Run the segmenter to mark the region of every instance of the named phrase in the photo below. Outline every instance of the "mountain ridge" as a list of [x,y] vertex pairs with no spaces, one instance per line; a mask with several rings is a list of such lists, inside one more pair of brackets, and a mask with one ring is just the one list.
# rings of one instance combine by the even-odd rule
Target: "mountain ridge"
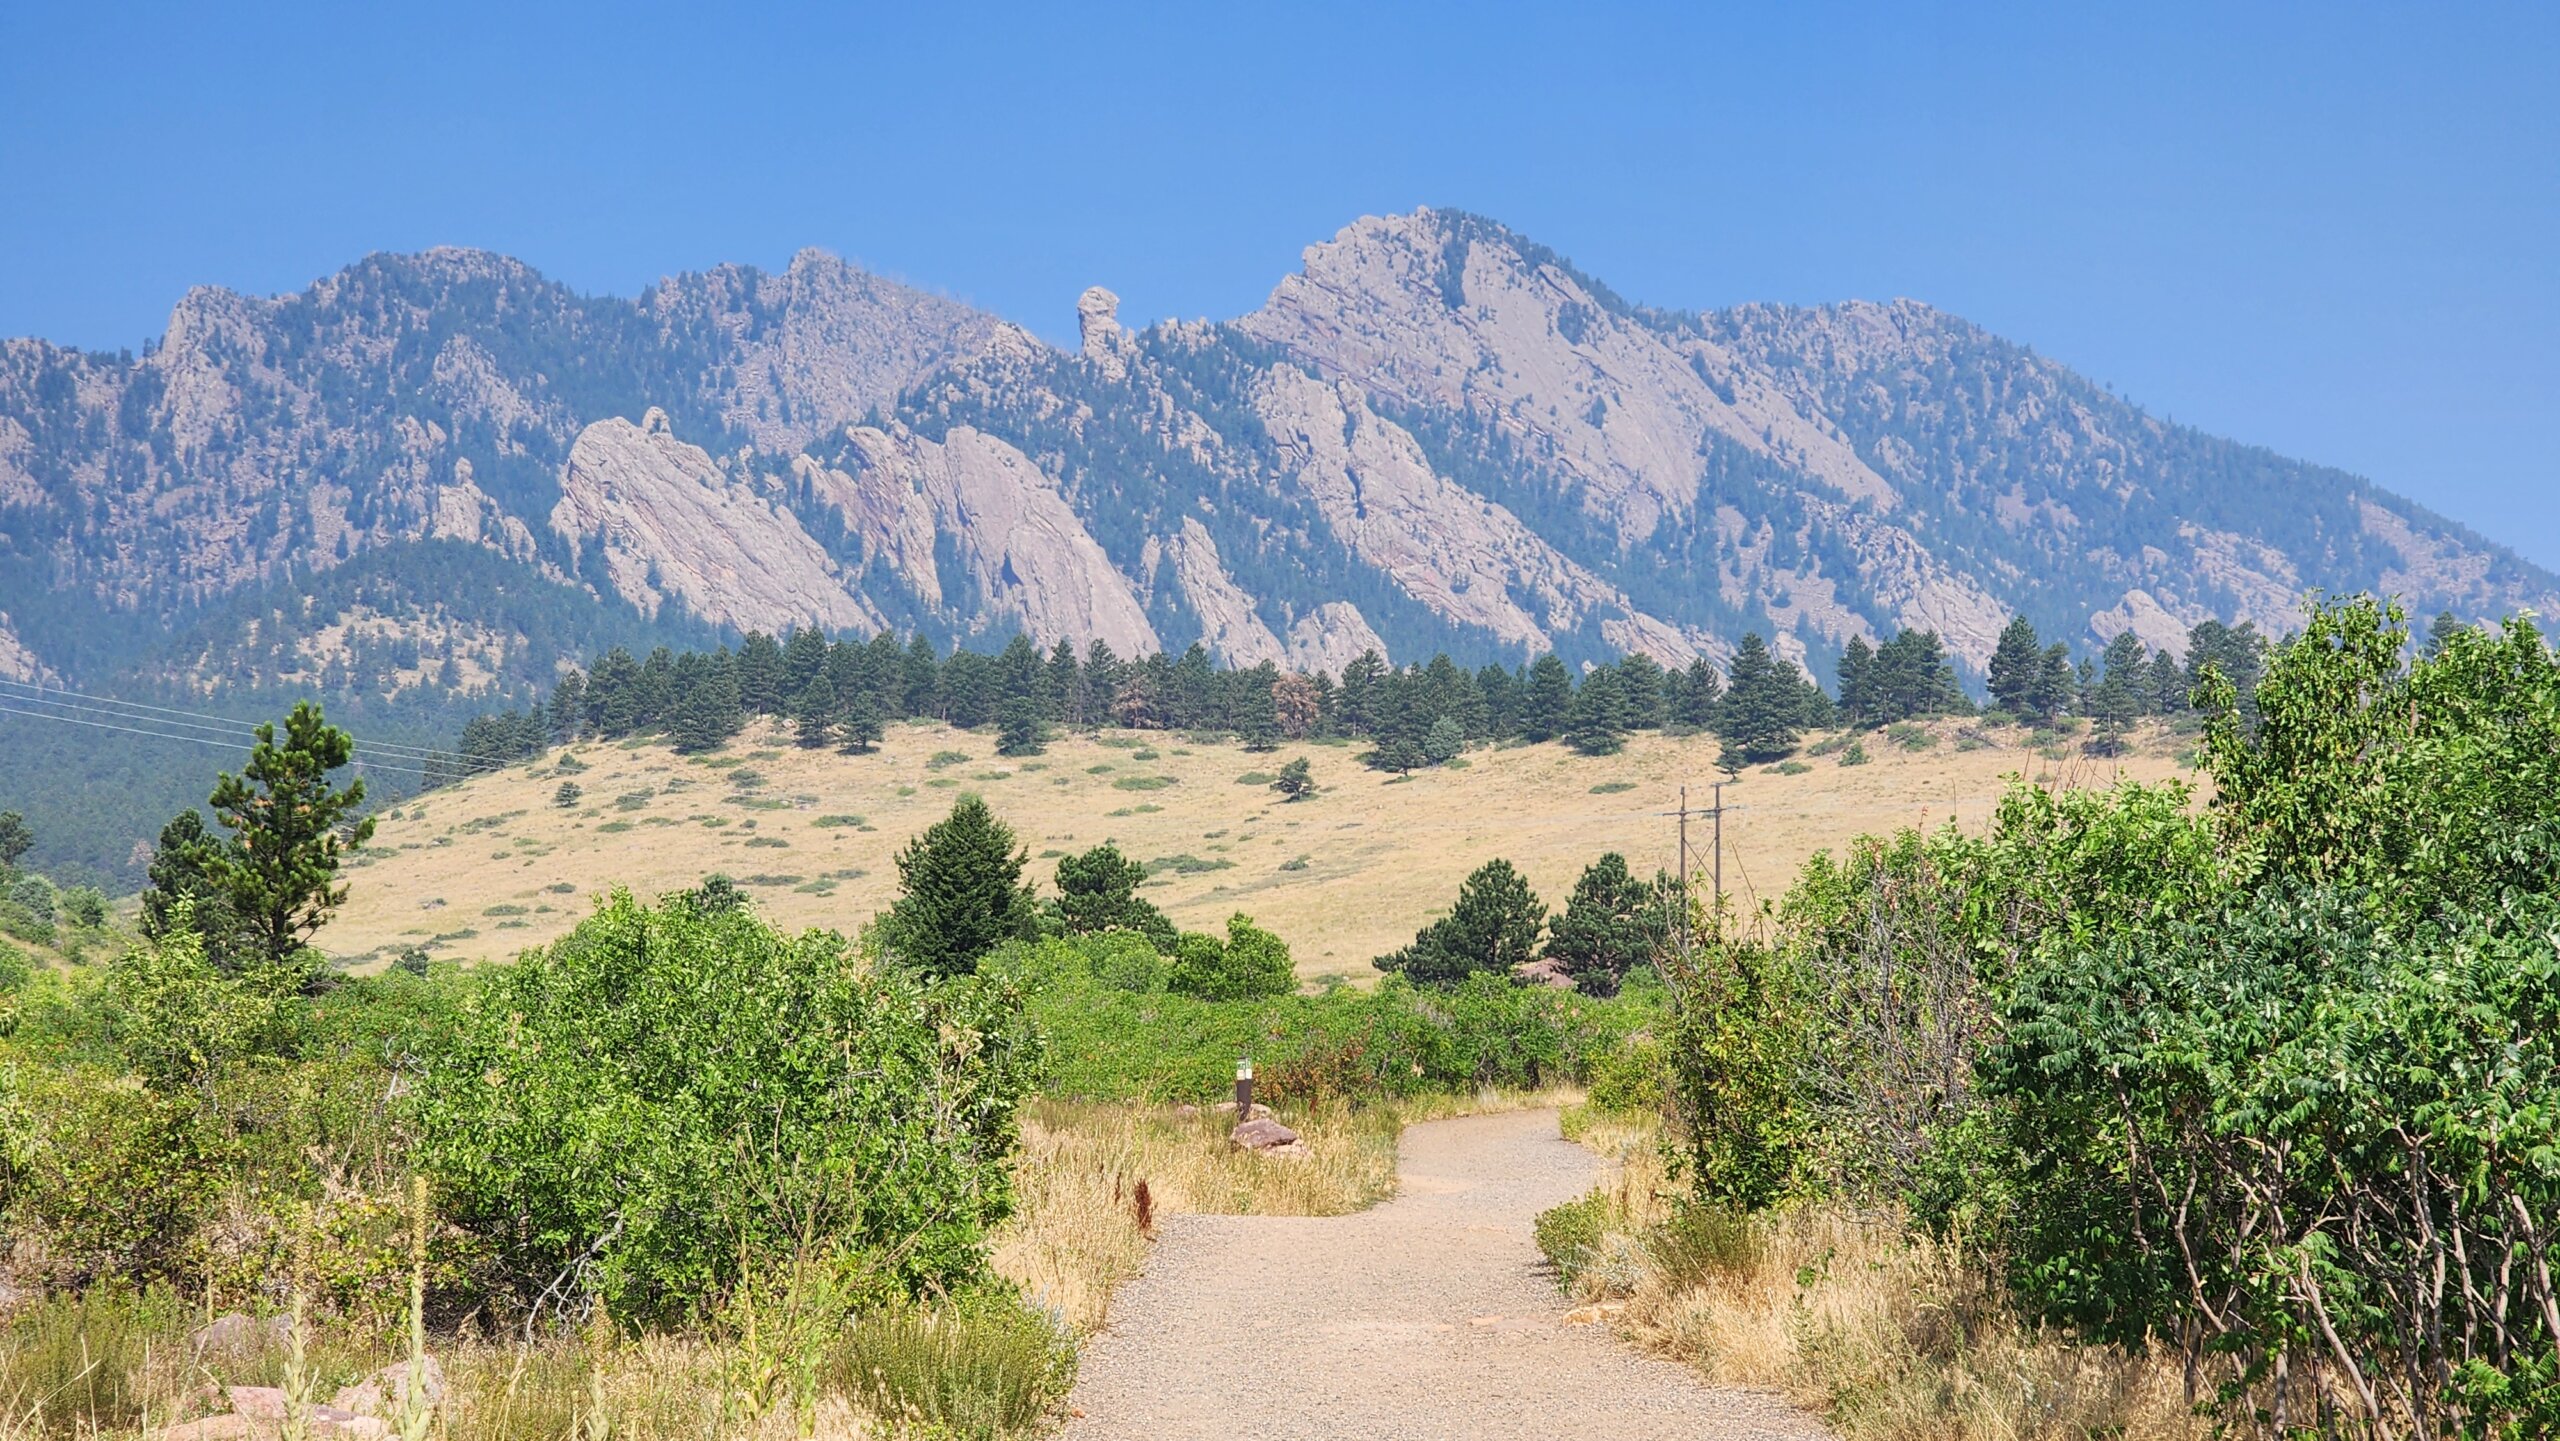
[[[18,674],[178,683],[201,693],[312,670],[317,633],[347,634],[348,615],[292,614],[312,579],[358,556],[458,541],[647,626],[917,630],[945,642],[1012,634],[1138,651],[1203,642],[1228,662],[1338,667],[1345,646],[1518,659],[1539,651],[1721,658],[1753,628],[1819,675],[1849,639],[1932,628],[1975,674],[2012,612],[2091,646],[2126,628],[2172,651],[2201,618],[2284,629],[2305,589],[2399,591],[2417,608],[2483,615],[2552,604],[2560,578],[2369,481],[2155,418],[2049,359],[1915,300],[1675,311],[1635,304],[1546,248],[1480,216],[1426,209],[1360,219],[1310,247],[1259,308],[1233,319],[1123,328],[1108,290],[1079,300],[1079,346],[1054,347],[1015,323],[803,249],[780,272],[733,264],[667,277],[631,298],[581,296],[510,256],[458,248],[368,257],[297,292],[265,298],[194,288],[140,358],[0,340],[0,666]],[[212,658],[155,652],[144,617],[208,615],[255,595],[273,604]],[[572,654],[521,635],[470,665],[469,694],[525,694]],[[376,696],[375,677],[347,667],[351,693]]]

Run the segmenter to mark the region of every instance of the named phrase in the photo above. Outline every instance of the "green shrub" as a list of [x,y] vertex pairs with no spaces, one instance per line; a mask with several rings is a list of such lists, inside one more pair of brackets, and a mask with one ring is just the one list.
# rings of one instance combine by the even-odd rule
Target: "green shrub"
[[1587,1063],[1585,1083],[1589,1105],[1601,1111],[1624,1113],[1657,1113],[1664,1103],[1668,1060],[1661,1043],[1649,1035],[1633,1036],[1624,1047],[1599,1053]]
[[941,750],[934,753],[926,762],[927,769],[944,769],[968,762],[973,758],[966,753],[954,750]]
[[863,1313],[848,1330],[833,1359],[831,1381],[847,1393],[862,1397],[874,1413],[930,1428],[930,1435],[990,1441],[1036,1433],[1050,1408],[1071,1386],[1077,1365],[1074,1343],[1050,1318],[999,1287],[976,1286],[938,1303],[895,1305]]
[[[113,1284],[43,1295],[8,1316],[0,1331],[0,1397],[10,1409],[6,1435],[95,1435],[101,1430],[137,1427],[145,1418],[152,1358],[183,1354],[192,1308],[173,1288],[157,1287],[141,1290]],[[29,1420],[38,1424],[25,1433],[16,1428]]]
[[1165,984],[1172,991],[1217,1002],[1284,995],[1295,989],[1294,969],[1286,944],[1279,937],[1256,926],[1241,912],[1229,917],[1226,940],[1193,932],[1179,936]]
[[1838,764],[1844,767],[1861,766],[1869,763],[1870,757],[1861,740],[1853,741],[1839,752]]
[[1636,789],[1636,783],[1628,780],[1613,780],[1595,784],[1588,789],[1590,794],[1618,794]]
[[1595,1253],[1607,1230],[1613,1214],[1612,1200],[1605,1192],[1596,1191],[1539,1213],[1533,1223],[1533,1235],[1539,1250],[1556,1269],[1561,1282],[1569,1287]]
[[852,814],[828,814],[816,817],[810,822],[813,827],[822,829],[843,828],[858,828],[866,823],[864,816]]
[[1775,773],[1784,776],[1790,776],[1808,773],[1812,768],[1807,762],[1790,759],[1772,767]]
[[1125,791],[1147,792],[1168,788],[1176,783],[1175,778],[1159,775],[1139,775],[1122,777],[1112,782],[1114,788]]
[[741,904],[712,909],[680,896],[651,908],[620,892],[564,939],[485,976],[425,1067],[410,1106],[421,1159],[451,1220],[487,1252],[494,1287],[521,1307],[568,1272],[628,1322],[679,1322],[739,1281],[741,1255],[774,1256],[809,1247],[882,1289],[949,1289],[979,1274],[987,1227],[1010,1210],[1016,1107],[1038,1058],[1014,989],[1002,980],[951,979],[928,985],[893,967],[866,973],[836,935],[783,937]]

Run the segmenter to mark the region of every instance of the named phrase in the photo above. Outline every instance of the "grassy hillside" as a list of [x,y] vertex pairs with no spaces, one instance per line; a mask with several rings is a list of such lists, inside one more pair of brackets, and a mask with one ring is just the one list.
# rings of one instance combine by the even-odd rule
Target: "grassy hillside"
[[[714,871],[738,880],[778,924],[856,930],[892,898],[895,852],[966,790],[981,792],[1030,848],[1045,894],[1056,854],[1108,841],[1159,869],[1146,893],[1185,927],[1208,929],[1242,909],[1292,942],[1301,975],[1369,975],[1369,959],[1404,942],[1448,903],[1466,872],[1496,855],[1517,863],[1552,906],[1560,907],[1578,870],[1603,850],[1621,850],[1641,872],[1674,865],[1679,786],[1700,806],[1718,775],[1712,738],[1634,735],[1622,756],[1585,760],[1553,744],[1472,751],[1455,767],[1395,779],[1361,766],[1351,745],[1295,744],[1265,755],[1152,731],[1063,737],[1028,761],[994,759],[991,737],[924,723],[893,727],[876,755],[798,750],[783,731],[756,729],[718,754],[686,758],[657,743],[586,744],[440,792],[384,817],[374,844],[352,873],[348,905],[318,940],[334,956],[375,965],[416,944],[440,958],[501,958],[567,931],[601,889],[624,884],[645,895],[690,886]],[[2058,759],[2030,748],[2022,731],[1993,731],[1969,742],[1945,722],[1918,751],[1869,735],[1862,767],[1811,756],[1797,775],[1756,768],[1727,789],[1725,882],[1743,903],[1780,895],[1808,854],[1902,824],[1984,820],[2010,774],[2077,785],[2172,774],[2185,741],[2152,732],[2120,760]],[[1284,804],[1266,783],[1286,760],[1309,758],[1322,791],[1312,800]],[[1711,825],[1691,821],[1692,853],[1706,866]],[[580,788],[573,807],[555,803],[564,780]]]

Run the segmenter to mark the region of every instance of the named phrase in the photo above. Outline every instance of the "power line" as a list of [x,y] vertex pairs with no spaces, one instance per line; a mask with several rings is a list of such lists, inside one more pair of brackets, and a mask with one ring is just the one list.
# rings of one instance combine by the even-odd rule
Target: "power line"
[[[249,743],[218,739],[211,737],[151,730],[63,714],[20,709],[0,703],[0,714],[4,714],[102,729],[156,739],[210,745],[234,750],[254,752],[258,747]],[[357,766],[403,773],[425,779],[429,774],[426,770],[386,762],[358,759],[351,762]]]
[[[214,715],[112,698],[2,678],[0,683],[35,692],[29,696],[0,691],[0,697],[19,702],[112,717],[162,727],[210,730],[229,735],[254,735],[257,724]],[[502,768],[511,762],[467,759],[450,751],[351,736],[360,754],[388,754],[390,761],[370,762],[388,769],[414,769],[423,776],[426,769],[396,766],[391,761],[412,761],[440,767],[466,777]],[[196,737],[162,736],[169,739],[201,739]]]
[[[139,711],[153,713],[149,723],[165,725],[188,725],[253,732],[258,723],[218,715],[120,699],[9,678],[0,678],[0,684],[34,692],[31,696],[14,698],[49,705],[70,705],[71,701],[55,700],[56,695],[96,704],[92,707],[72,706],[77,709],[111,708],[99,713],[116,714],[122,711]],[[406,753],[417,759],[439,759],[447,753],[435,748],[368,739],[355,736],[358,746],[367,750]],[[185,719],[161,720],[162,716]]]

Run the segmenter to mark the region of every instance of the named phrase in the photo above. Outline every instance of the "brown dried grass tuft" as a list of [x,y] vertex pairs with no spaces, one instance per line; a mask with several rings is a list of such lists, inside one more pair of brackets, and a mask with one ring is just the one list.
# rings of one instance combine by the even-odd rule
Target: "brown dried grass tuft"
[[2006,1304],[1989,1259],[1914,1231],[1898,1218],[1815,1204],[1748,1218],[1681,1210],[1666,1176],[1651,1118],[1569,1116],[1568,1133],[1613,1162],[1601,1188],[1610,1222],[1574,1280],[1582,1300],[1624,1303],[1616,1325],[1636,1345],[1690,1364],[1715,1383],[1771,1389],[1824,1417],[1848,1441],[2055,1441],[2099,1435],[2130,1441],[2190,1441],[2207,1429],[2188,1409],[2175,1359],[2080,1345],[2020,1320]]

